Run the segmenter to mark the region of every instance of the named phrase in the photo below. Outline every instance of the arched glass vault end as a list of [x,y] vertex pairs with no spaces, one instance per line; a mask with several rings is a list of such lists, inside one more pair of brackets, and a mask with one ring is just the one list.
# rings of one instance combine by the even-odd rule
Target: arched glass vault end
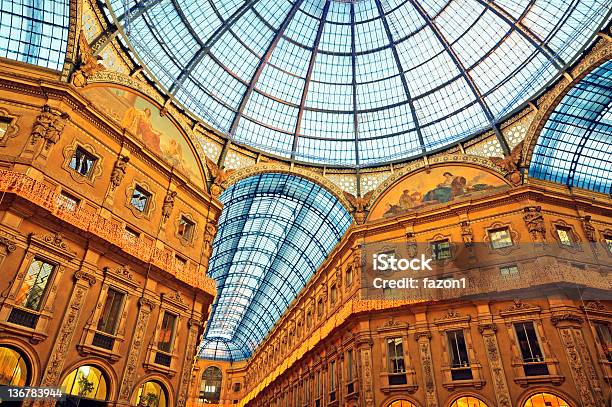
[[209,264],[209,275],[217,281],[218,295],[213,305],[201,348],[200,356],[207,359],[230,360],[242,360],[249,357],[345,233],[351,222],[351,217],[336,197],[322,187],[310,181],[290,174],[266,173],[244,179],[229,187],[220,197],[224,207],[220,217],[217,235],[213,243],[213,251]]
[[546,122],[535,146],[528,174],[533,177],[561,183],[571,187],[577,187],[605,193],[612,194],[612,61],[607,61],[590,73],[572,88],[563,98]]
[[0,0],[0,57],[3,57],[56,70],[61,70],[64,62],[67,45],[69,24],[69,0]]
[[523,1],[493,0],[239,0],[106,0],[108,14],[127,34],[127,41],[144,67],[174,99],[235,142],[294,161],[350,167],[372,166],[405,159],[440,149],[489,129],[497,130],[499,123],[555,80],[593,40],[596,32],[610,20],[609,0],[533,0]]

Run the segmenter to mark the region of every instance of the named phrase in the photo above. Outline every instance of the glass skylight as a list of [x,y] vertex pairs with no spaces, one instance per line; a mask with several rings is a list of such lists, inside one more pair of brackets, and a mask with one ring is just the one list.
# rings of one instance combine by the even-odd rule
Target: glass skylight
[[135,51],[159,83],[180,102],[236,142],[289,159],[317,164],[348,166],[368,166],[407,158],[447,146],[494,126],[550,82],[590,43],[595,33],[610,17],[610,0],[226,0],[108,0],[117,23],[123,26]]
[[239,360],[248,358],[341,238],[351,222],[351,216],[332,194],[318,185],[299,177],[285,174],[262,174],[242,180],[228,188],[220,197],[224,207],[219,223],[219,229],[213,244],[213,252],[209,266],[209,275],[217,281],[218,292],[207,327],[200,355],[208,359]]
[[573,187],[588,189],[612,195],[612,61],[608,61],[590,73],[567,93],[546,122],[535,147],[529,171],[530,176],[560,183]]

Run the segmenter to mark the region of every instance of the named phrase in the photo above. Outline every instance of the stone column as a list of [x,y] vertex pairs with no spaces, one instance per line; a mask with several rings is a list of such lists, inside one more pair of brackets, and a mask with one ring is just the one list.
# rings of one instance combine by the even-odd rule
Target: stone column
[[564,311],[554,313],[550,321],[557,327],[567,358],[575,386],[581,400],[581,406],[586,407],[605,407],[601,386],[591,359],[589,351],[586,347],[581,327],[584,319],[579,315],[571,312]]
[[[66,360],[66,356],[74,335],[79,317],[88,292],[91,286],[95,284],[96,280],[94,274],[79,269],[74,275],[75,283],[69,302],[68,308],[65,313],[61,326],[59,330],[48,362],[41,381],[41,387],[60,387],[61,374]],[[55,406],[54,400],[37,400],[30,405],[35,406]]]
[[434,371],[431,354],[430,343],[431,334],[428,330],[418,329],[415,335],[418,345],[421,367],[422,365],[423,377],[425,385],[426,407],[438,407],[438,403]]
[[135,377],[139,362],[143,343],[144,343],[146,330],[148,323],[154,304],[150,299],[143,297],[139,301],[140,306],[131,343],[130,347],[127,353],[128,355],[125,369],[122,377],[117,401],[117,405],[130,405],[130,398],[134,389]]
[[490,369],[495,393],[498,404],[499,407],[512,407],[511,400],[509,393],[502,360],[500,354],[498,343],[496,337],[497,326],[492,323],[479,324],[479,332],[482,334],[485,346],[485,351]]
[[187,394],[189,387],[189,383],[194,363],[194,357],[197,345],[197,339],[200,325],[198,321],[194,319],[189,319],[188,323],[189,329],[185,351],[185,355],[183,363],[183,370],[179,384],[179,389],[177,395],[177,406],[182,407],[186,406]]

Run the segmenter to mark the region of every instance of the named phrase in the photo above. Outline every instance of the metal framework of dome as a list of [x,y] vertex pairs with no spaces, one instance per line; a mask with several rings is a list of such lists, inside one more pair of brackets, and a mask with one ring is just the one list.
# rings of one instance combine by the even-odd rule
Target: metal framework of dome
[[219,222],[219,229],[213,244],[213,251],[209,266],[209,275],[217,281],[218,293],[208,323],[200,354],[204,358],[227,360],[241,360],[249,357],[338,242],[350,225],[351,217],[339,201],[329,192],[320,186],[302,178],[287,174],[272,173],[253,176],[232,185],[219,197],[224,206]]
[[594,34],[609,19],[610,9],[608,0],[511,0],[216,0],[106,0],[108,16],[121,28],[138,59],[170,96],[235,142],[294,161],[352,167],[368,166],[409,158],[445,147],[491,128],[497,134],[503,149],[507,148],[498,126],[501,121],[556,78],[594,38]]
[[544,126],[534,150],[529,171],[530,176],[564,184],[571,187],[578,187],[612,195],[612,61],[607,61],[586,76],[565,95]]

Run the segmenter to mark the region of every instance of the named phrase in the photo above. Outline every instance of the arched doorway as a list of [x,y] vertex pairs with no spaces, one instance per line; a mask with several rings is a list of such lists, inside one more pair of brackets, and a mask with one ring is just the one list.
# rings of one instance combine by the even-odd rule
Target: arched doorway
[[[29,369],[30,363],[28,359],[18,350],[12,347],[6,346],[0,346],[0,387],[5,386],[14,386],[21,387],[26,386],[30,383],[31,373]],[[21,402],[10,402],[6,401],[2,406],[13,407],[21,406]]]
[[210,366],[205,369],[202,375],[202,379],[199,398],[202,402],[213,404],[219,403],[221,390],[222,380],[222,373],[220,369],[214,366]]
[[528,398],[524,403],[523,407],[572,407],[569,403],[562,398],[556,395],[544,392],[540,392],[533,395]]
[[415,404],[409,401],[405,400],[398,400],[394,401],[386,407],[417,407]]
[[488,405],[484,402],[476,397],[470,396],[465,396],[457,399],[452,403],[450,407],[488,407]]
[[147,381],[142,384],[139,389],[136,396],[136,404],[140,407],[168,407],[168,396],[165,387],[160,382],[151,380],[152,381]]
[[63,381],[61,387],[64,392],[68,395],[66,401],[58,403],[58,406],[84,406],[91,407],[106,406],[108,397],[108,379],[101,369],[92,365],[83,365],[72,371]]
[[19,351],[11,347],[4,346],[0,346],[0,385],[5,386],[24,386],[28,384],[30,379],[29,362]]

